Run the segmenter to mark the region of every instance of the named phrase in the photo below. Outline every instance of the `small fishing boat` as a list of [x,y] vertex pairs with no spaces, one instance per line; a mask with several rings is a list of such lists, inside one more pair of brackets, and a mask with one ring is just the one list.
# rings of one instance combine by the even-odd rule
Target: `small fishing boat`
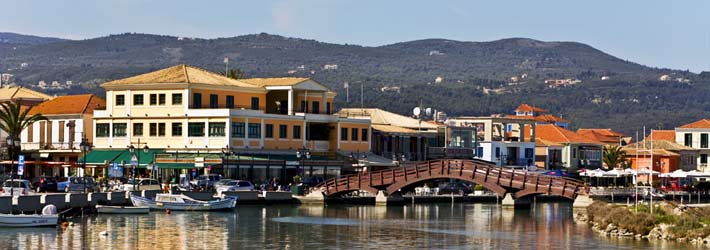
[[150,209],[150,208],[146,206],[109,206],[97,205],[96,208],[97,208],[97,212],[101,214],[148,214]]
[[42,209],[42,214],[26,215],[0,214],[0,227],[36,227],[53,226],[57,226],[59,218],[59,216],[54,205],[47,205]]
[[207,211],[216,210],[231,209],[235,207],[237,199],[236,197],[228,197],[211,201],[205,201],[197,200],[181,194],[157,194],[155,199],[144,198],[140,196],[130,195],[130,198],[134,206],[146,206],[154,210],[165,210],[167,209],[175,211]]

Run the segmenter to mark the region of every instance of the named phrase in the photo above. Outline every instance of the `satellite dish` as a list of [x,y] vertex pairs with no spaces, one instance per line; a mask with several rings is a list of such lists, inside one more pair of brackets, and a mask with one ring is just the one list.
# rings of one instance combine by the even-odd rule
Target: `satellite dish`
[[419,107],[415,107],[413,110],[413,114],[416,116],[419,116],[421,113],[421,109]]
[[431,116],[432,112],[432,109],[430,108],[426,108],[425,111],[426,116]]

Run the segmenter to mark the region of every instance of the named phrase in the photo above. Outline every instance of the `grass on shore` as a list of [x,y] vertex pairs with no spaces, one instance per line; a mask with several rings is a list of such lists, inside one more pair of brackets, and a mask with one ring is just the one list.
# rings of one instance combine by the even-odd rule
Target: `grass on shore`
[[604,228],[610,224],[614,224],[620,228],[625,229],[635,234],[647,235],[655,226],[662,223],[670,225],[669,230],[671,234],[671,238],[691,238],[706,237],[710,235],[710,207],[698,208],[689,208],[684,212],[680,214],[674,213],[674,207],[667,204],[654,206],[653,214],[650,213],[650,207],[644,204],[637,207],[631,206],[614,205],[603,202],[595,201],[587,209],[590,222],[596,222]]

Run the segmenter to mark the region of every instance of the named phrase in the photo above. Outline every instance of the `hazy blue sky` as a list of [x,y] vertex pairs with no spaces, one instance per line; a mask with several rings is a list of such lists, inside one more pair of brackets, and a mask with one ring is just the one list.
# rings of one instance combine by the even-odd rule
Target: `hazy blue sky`
[[640,0],[636,1],[605,0],[581,1],[560,0],[518,1],[378,1],[374,0],[330,1],[283,1],[273,0],[247,1],[119,0],[74,0],[70,1],[20,0],[0,0],[0,31],[4,31],[78,39],[128,32],[152,33],[205,38],[224,37],[264,32],[292,37],[306,38],[335,43],[346,43],[373,46],[426,38],[441,38],[470,41],[487,41],[512,37],[524,37],[547,41],[576,41],[586,43],[618,57],[651,66],[690,70],[696,72],[710,69],[710,1],[703,0],[673,1]]

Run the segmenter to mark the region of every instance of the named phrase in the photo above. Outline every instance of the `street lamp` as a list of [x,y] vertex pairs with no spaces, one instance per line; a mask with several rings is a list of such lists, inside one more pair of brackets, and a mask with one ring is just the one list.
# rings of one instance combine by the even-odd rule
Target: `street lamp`
[[[134,145],[129,145],[128,149],[131,154],[132,158],[135,157],[136,159],[135,164],[132,164],[132,168],[133,186],[135,192],[137,187],[138,186],[136,182],[136,168],[138,164],[139,166],[140,160],[140,153],[136,154]],[[143,153],[147,153],[149,152],[149,148],[146,144],[143,148]]]
[[230,156],[234,154],[230,145],[226,145],[226,147],[222,148],[222,155],[221,153],[222,159],[222,169],[228,169],[227,172],[227,176],[231,176],[231,170],[229,170],[227,166],[228,165],[227,162]]
[[[8,136],[6,140],[7,140],[8,153],[10,157],[11,161],[10,168],[9,166],[10,180],[12,180],[13,179],[12,172],[13,167],[14,169],[14,157],[18,157],[14,153],[15,149],[20,147],[20,140],[11,134],[10,136]],[[13,188],[10,188],[11,191],[11,195],[14,195],[13,190],[14,192]]]
[[[82,171],[83,176],[87,175],[86,174],[86,157],[87,153],[91,150],[91,145],[86,137],[83,137],[81,142],[80,144],[80,148],[83,154]],[[85,184],[84,186],[84,191],[86,194],[87,190],[87,188]]]
[[304,171],[304,164],[303,160],[308,159],[310,159],[311,155],[309,150],[306,148],[304,148],[296,152],[296,156],[299,161],[299,171],[296,172],[300,172]]

